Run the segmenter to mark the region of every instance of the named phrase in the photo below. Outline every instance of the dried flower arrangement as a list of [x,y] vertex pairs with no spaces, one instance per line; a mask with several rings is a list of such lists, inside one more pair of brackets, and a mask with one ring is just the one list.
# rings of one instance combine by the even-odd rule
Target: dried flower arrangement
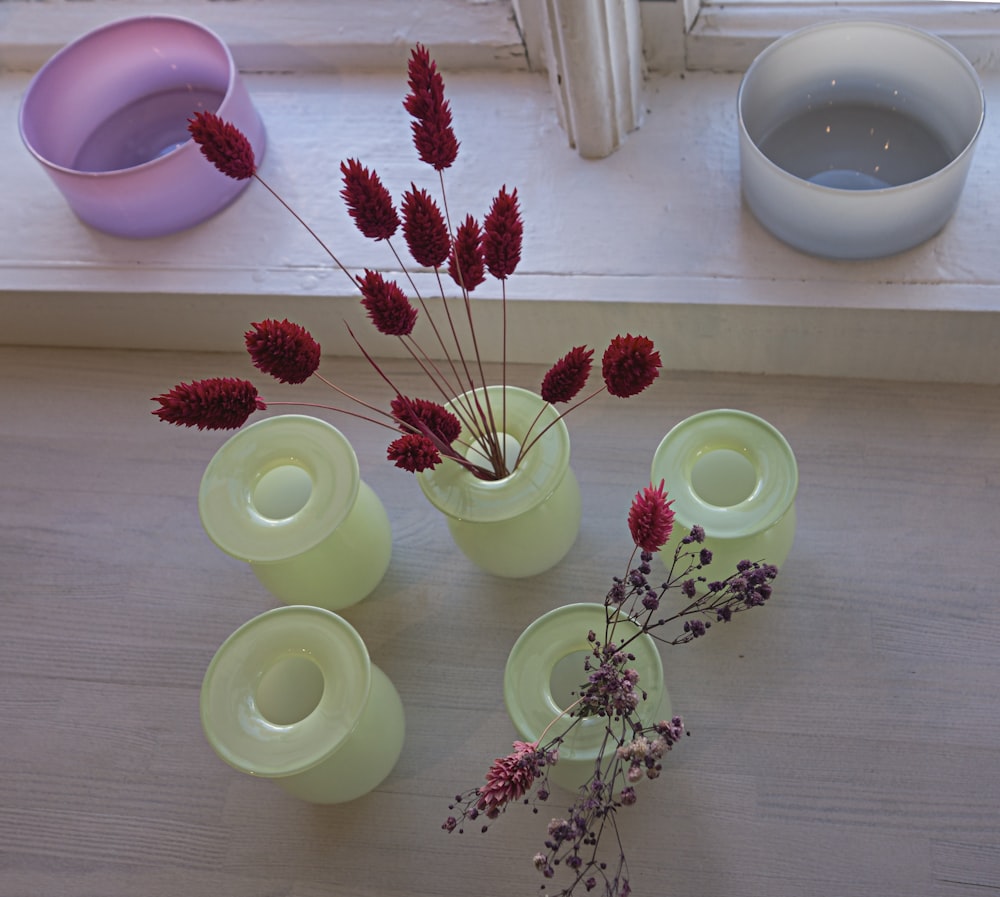
[[[493,761],[482,784],[456,795],[442,829],[463,832],[466,824],[475,822],[483,833],[513,803],[529,805],[536,812],[551,799],[547,770],[559,762],[559,748],[569,732],[585,718],[598,717],[605,721],[605,736],[589,776],[582,782],[565,814],[550,820],[542,847],[533,857],[534,867],[548,880],[563,866],[570,879],[557,895],[567,897],[580,887],[589,892],[601,887],[605,897],[627,897],[631,892],[628,865],[616,818],[619,809],[637,803],[639,781],[659,778],[663,759],[686,731],[681,716],[646,724],[641,720],[645,698],[629,645],[645,634],[668,646],[688,643],[707,634],[714,622],[729,623],[735,614],[766,604],[779,569],[771,564],[743,560],[725,579],[709,579],[703,571],[712,563],[712,552],[704,547],[705,531],[696,525],[677,545],[666,579],[655,586],[650,580],[654,554],[668,542],[673,528],[673,513],[662,481],[635,494],[627,520],[634,544],[625,577],[615,579],[604,600],[605,632],[588,632],[591,651],[583,666],[577,697],[533,742],[514,741],[512,752]],[[609,836],[619,855],[611,861],[601,852],[602,837]],[[682,624],[674,636],[662,636],[660,629],[679,620]],[[680,595],[681,602],[672,610],[666,603],[669,593]],[[626,634],[619,630],[623,619],[635,624]]]
[[[453,228],[442,172],[454,163],[459,150],[442,78],[427,49],[418,44],[411,52],[408,68],[409,91],[402,105],[412,117],[412,139],[420,159],[437,171],[442,203],[414,184],[403,195],[399,213],[378,175],[354,158],[341,163],[342,195],[353,222],[365,237],[386,243],[413,291],[415,306],[398,283],[371,269],[354,275],[315,232],[259,174],[251,143],[236,127],[213,113],[196,113],[188,128],[205,157],[227,176],[237,179],[255,178],[297,219],[361,294],[361,303],[379,333],[396,337],[429,380],[435,399],[403,396],[352,332],[350,337],[395,393],[388,412],[368,404],[319,373],[320,346],[307,329],[286,319],[257,321],[244,336],[254,366],[281,382],[297,384],[314,376],[354,405],[350,407],[317,406],[373,421],[395,431],[386,456],[398,466],[413,473],[432,468],[448,457],[483,479],[501,479],[510,474],[547,428],[529,434],[515,459],[507,459],[504,439],[505,402],[495,409],[482,388],[487,385],[470,295],[489,275],[501,282],[501,332],[502,386],[507,386],[507,280],[520,263],[523,231],[517,191],[500,188],[481,224],[470,214]],[[604,391],[624,399],[642,392],[657,378],[662,361],[649,338],[628,334],[614,337],[600,360],[603,385],[578,400],[590,377],[594,351],[586,346],[573,347],[545,374],[539,391],[545,403],[567,405],[558,418]],[[252,381],[224,376],[180,384],[153,399],[159,406],[152,412],[167,423],[211,429],[239,429],[256,410],[289,402],[265,402]],[[436,323],[392,240],[399,228],[415,263],[437,275],[444,320]],[[413,335],[421,309],[437,349],[431,353]],[[442,275],[445,271],[461,291],[459,299],[447,298]],[[463,425],[473,434],[471,445],[456,444]]]

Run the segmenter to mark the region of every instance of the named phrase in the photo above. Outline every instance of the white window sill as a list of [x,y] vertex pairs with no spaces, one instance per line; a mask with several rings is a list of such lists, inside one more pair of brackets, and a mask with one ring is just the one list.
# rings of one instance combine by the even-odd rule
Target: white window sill
[[[990,117],[957,215],[939,236],[902,256],[870,262],[833,262],[804,256],[769,237],[741,205],[734,107],[738,76],[701,73],[653,78],[646,87],[646,121],[616,154],[599,162],[583,160],[565,144],[545,77],[522,72],[447,74],[461,148],[458,164],[446,173],[452,214],[482,214],[500,185],[517,186],[526,220],[523,265],[510,281],[511,360],[549,362],[572,344],[603,346],[616,331],[646,332],[660,347],[669,368],[1000,383],[1000,253],[996,252],[1000,181],[994,175],[1000,155],[995,122]],[[230,209],[196,229],[159,240],[137,242],[112,238],[81,225],[20,142],[15,122],[28,74],[0,76],[0,103],[7,126],[0,134],[4,165],[0,173],[7,232],[0,248],[0,343],[239,351],[246,324],[267,316],[288,316],[313,329],[327,353],[357,354],[342,323],[345,319],[367,333],[356,297],[303,231],[255,183]],[[413,181],[432,188],[431,170],[416,161],[401,103],[406,78],[396,73],[250,75],[247,81],[270,131],[270,145],[261,172],[335,248],[349,266],[391,269],[385,246],[367,243],[354,231],[339,199],[338,163],[351,155],[376,168],[396,197]],[[483,286],[482,312],[496,321],[498,293]],[[986,78],[988,105],[1000,98],[1000,79]],[[390,356],[392,347],[373,338],[372,351]]]

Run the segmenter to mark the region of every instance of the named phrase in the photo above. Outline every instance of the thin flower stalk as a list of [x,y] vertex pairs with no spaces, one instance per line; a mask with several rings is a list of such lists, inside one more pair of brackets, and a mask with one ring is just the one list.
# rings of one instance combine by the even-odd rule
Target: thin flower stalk
[[[685,644],[705,635],[713,622],[729,622],[735,614],[765,604],[778,569],[762,561],[743,560],[724,579],[710,580],[705,570],[713,560],[702,527],[695,526],[676,546],[666,582],[651,581],[653,556],[669,542],[673,528],[672,504],[662,483],[638,490],[630,506],[628,524],[633,543],[625,577],[615,577],[604,599],[605,621],[603,633],[586,633],[591,649],[581,669],[575,701],[548,724],[535,742],[514,742],[514,752],[493,762],[484,784],[455,795],[441,828],[448,832],[461,832],[472,822],[483,832],[512,805],[529,805],[536,814],[554,802],[549,786],[549,770],[559,762],[559,750],[568,733],[584,718],[603,719],[603,735],[591,772],[575,791],[570,805],[561,813],[555,807],[540,849],[530,858],[536,870],[548,881],[563,873],[563,886],[556,892],[544,886],[547,893],[568,897],[578,891],[603,893],[604,897],[627,897],[633,889],[618,813],[638,802],[644,790],[640,783],[660,779],[667,756],[688,732],[681,716],[655,721],[645,720],[644,705],[647,698],[628,645],[647,634],[669,645]],[[679,624],[673,636],[665,636],[658,630],[670,623]],[[624,621],[628,621],[630,633],[619,637]],[[697,583],[704,584],[699,596]]]

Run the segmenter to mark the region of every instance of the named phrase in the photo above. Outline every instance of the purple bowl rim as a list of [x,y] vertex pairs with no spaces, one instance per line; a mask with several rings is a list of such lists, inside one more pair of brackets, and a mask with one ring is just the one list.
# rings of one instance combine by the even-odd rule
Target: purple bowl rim
[[226,43],[216,31],[189,17],[166,14],[146,14],[122,18],[96,27],[75,38],[55,52],[34,74],[22,98],[18,118],[18,125],[22,143],[43,167],[74,177],[99,179],[110,177],[119,177],[124,174],[141,171],[165,162],[192,145],[194,138],[189,138],[182,144],[155,158],[139,164],[125,168],[102,171],[82,171],[53,162],[43,156],[28,140],[24,126],[25,110],[32,90],[45,71],[58,59],[66,55],[80,45],[100,36],[108,31],[141,23],[166,22],[191,26],[214,40],[225,56],[229,69],[225,94],[220,104],[221,109],[231,97],[238,73],[231,50]]

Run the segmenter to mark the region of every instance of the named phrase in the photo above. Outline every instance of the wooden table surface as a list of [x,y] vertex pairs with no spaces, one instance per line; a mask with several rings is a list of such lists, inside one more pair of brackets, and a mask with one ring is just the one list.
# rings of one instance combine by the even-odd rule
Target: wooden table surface
[[[738,407],[764,416],[786,434],[799,462],[798,534],[769,604],[691,644],[664,650],[667,688],[692,733],[670,756],[661,780],[642,786],[638,803],[621,814],[635,895],[722,897],[981,897],[1000,890],[1000,388],[716,374],[668,374],[637,400],[596,400],[567,419],[585,507],[581,534],[569,557],[553,571],[523,582],[494,579],[472,567],[452,546],[446,527],[411,477],[383,461],[385,430],[352,419],[334,418],[359,453],[363,477],[383,500],[394,526],[394,556],[386,579],[368,600],[344,612],[403,696],[409,729],[395,772],[373,793],[346,806],[311,806],[225,766],[208,747],[199,724],[198,691],[207,664],[222,641],[245,620],[276,605],[246,567],[217,551],[200,528],[195,496],[204,466],[226,435],[169,428],[152,417],[149,398],[182,380],[215,375],[251,376],[248,358],[199,354],[0,348],[0,896],[5,897],[398,897],[538,894],[542,880],[531,864],[548,820],[516,806],[487,833],[446,834],[440,827],[453,793],[474,785],[515,736],[502,707],[501,674],[508,651],[521,629],[546,610],[575,600],[602,600],[611,576],[622,572],[631,545],[625,519],[631,496],[648,481],[651,456],[665,430],[690,413],[714,407]],[[386,390],[361,362],[328,358],[322,370],[369,399],[385,402]],[[516,367],[510,381],[536,389],[542,369]],[[404,388],[420,389],[401,361],[388,363]],[[312,386],[295,388],[301,398],[323,399]]]

